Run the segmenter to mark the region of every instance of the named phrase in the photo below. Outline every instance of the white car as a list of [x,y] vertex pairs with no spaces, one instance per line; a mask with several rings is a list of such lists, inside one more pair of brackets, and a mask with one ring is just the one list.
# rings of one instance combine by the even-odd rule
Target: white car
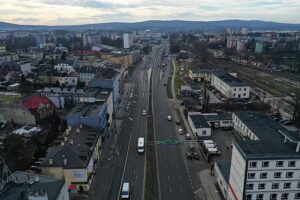
[[180,128],[178,131],[179,134],[182,134],[183,132],[184,131]]
[[146,116],[144,115],[146,115],[146,110],[143,110],[142,115]]
[[172,120],[172,118],[169,114],[169,116],[167,116],[167,120],[170,121]]

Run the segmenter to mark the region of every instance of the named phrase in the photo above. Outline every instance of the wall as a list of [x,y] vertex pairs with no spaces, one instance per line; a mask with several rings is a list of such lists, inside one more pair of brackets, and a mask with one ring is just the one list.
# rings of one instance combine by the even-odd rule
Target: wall
[[5,120],[10,123],[12,120],[13,118],[14,122],[14,123],[22,125],[26,124],[31,125],[36,125],[36,120],[34,116],[32,113],[22,106],[18,105],[11,104],[1,104],[0,107],[0,112]]
[[67,182],[65,182],[65,183],[61,189],[56,199],[57,200],[69,200],[70,198],[69,199],[69,194],[67,184]]
[[64,179],[64,172],[62,167],[42,167],[42,174],[48,176],[60,179]]
[[239,152],[235,145],[233,145],[231,162],[230,175],[229,179],[228,194],[228,199],[241,200],[243,199],[244,181],[245,177],[246,165],[246,161]]
[[226,200],[228,195],[227,185],[228,185],[218,165],[216,161],[214,164],[215,176],[216,180],[221,191],[224,199]]

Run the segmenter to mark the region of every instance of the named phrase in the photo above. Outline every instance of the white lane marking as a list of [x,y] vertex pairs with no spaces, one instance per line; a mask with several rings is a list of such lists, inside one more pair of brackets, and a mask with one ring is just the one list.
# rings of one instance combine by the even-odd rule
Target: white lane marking
[[130,120],[133,121],[133,118],[129,117]]
[[132,134],[130,134],[130,138],[128,146],[126,155],[124,169],[123,167],[123,172],[122,176],[119,190],[118,197],[117,199],[120,199],[120,195],[123,181],[125,173],[125,171],[127,164],[128,155],[131,142]]
[[171,186],[169,189],[171,193],[172,191]]
[[134,176],[136,172],[134,168]]
[[168,174],[168,179],[170,179],[170,176]]

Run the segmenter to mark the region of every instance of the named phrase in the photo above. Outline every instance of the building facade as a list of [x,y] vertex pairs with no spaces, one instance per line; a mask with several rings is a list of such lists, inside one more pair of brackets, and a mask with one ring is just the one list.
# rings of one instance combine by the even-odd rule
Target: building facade
[[244,83],[244,82],[239,79],[235,77],[230,75],[229,73],[223,72],[214,72],[213,74],[212,72],[211,85],[213,86],[222,93],[225,97],[229,98],[238,99],[242,98],[245,99],[249,98],[250,92],[250,87]]
[[233,143],[232,156],[228,188],[228,199],[241,200],[239,199],[252,200],[257,200],[284,199],[289,200],[296,199],[300,199],[300,137],[291,132],[286,129],[279,123],[264,113],[244,112],[233,113],[234,130],[244,139],[237,140]]

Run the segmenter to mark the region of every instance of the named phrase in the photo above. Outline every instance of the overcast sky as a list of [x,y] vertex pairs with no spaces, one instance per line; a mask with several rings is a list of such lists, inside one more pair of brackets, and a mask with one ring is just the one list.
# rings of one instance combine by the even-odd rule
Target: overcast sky
[[0,21],[22,24],[45,25],[69,25],[108,22],[134,22],[148,20],[182,20],[205,21],[231,19],[244,19],[248,20],[252,19],[281,22],[296,23],[300,23],[300,0],[0,0]]

